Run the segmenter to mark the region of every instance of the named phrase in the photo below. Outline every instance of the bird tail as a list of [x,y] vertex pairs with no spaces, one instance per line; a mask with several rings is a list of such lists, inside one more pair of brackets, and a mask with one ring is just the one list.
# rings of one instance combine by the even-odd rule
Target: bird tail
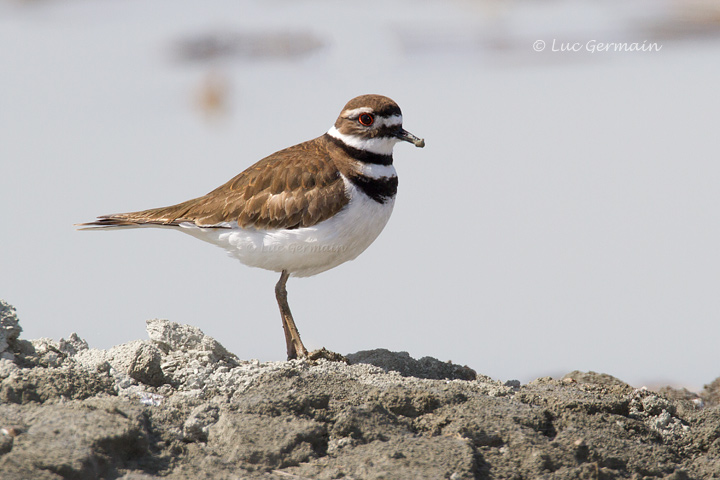
[[129,214],[115,214],[100,216],[95,221],[75,224],[73,225],[79,230],[91,230],[108,229],[131,228],[146,226],[171,225],[173,224],[160,221],[133,219],[127,216]]
[[206,212],[201,211],[199,219],[196,206],[197,198],[175,205],[141,211],[98,216],[96,221],[76,224],[79,229],[109,229],[160,226],[178,227],[188,223],[207,228],[231,228],[227,221],[216,222],[208,221]]
[[181,222],[186,221],[174,215],[168,215],[168,210],[172,207],[164,207],[142,211],[98,216],[95,221],[83,223],[75,224],[80,230],[130,228],[148,226],[179,226]]

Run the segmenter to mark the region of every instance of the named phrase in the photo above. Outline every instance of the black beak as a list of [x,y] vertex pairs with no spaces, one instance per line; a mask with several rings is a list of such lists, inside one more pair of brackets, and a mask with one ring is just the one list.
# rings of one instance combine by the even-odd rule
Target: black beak
[[422,148],[426,145],[424,139],[418,137],[412,134],[401,128],[394,135],[401,140],[406,141],[413,144],[417,147]]

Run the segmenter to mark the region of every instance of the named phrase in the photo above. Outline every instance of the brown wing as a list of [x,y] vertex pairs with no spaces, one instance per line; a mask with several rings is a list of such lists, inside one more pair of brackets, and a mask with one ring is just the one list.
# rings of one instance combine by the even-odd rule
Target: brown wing
[[227,227],[227,223],[237,222],[239,226],[266,229],[288,229],[312,226],[333,216],[348,203],[343,180],[329,156],[321,137],[281,151],[269,156],[250,167],[220,187],[201,197],[171,206],[135,212],[102,216],[96,221],[79,225],[101,227],[134,226],[146,224],[173,225],[188,222],[204,227]]

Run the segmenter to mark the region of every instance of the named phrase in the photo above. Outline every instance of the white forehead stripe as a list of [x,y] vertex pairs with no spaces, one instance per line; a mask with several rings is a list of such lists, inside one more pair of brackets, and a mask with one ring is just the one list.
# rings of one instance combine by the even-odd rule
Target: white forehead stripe
[[336,127],[334,126],[329,129],[327,133],[331,136],[341,141],[347,145],[354,148],[372,153],[383,155],[392,155],[394,145],[400,140],[395,137],[362,138],[357,136],[344,134],[338,131]]
[[396,115],[398,114],[387,117],[378,117],[378,121],[377,123],[381,126],[398,126],[402,125],[402,115]]

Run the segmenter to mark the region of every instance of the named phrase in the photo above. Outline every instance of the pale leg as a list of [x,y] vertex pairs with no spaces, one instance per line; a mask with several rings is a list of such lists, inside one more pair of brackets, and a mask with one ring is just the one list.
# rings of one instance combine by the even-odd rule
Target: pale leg
[[289,277],[289,273],[285,270],[283,270],[280,278],[275,288],[276,297],[280,311],[286,340],[287,352],[287,359],[291,360],[299,357],[303,358],[307,357],[308,353],[301,340],[300,335],[293,319],[287,300],[286,283]]

